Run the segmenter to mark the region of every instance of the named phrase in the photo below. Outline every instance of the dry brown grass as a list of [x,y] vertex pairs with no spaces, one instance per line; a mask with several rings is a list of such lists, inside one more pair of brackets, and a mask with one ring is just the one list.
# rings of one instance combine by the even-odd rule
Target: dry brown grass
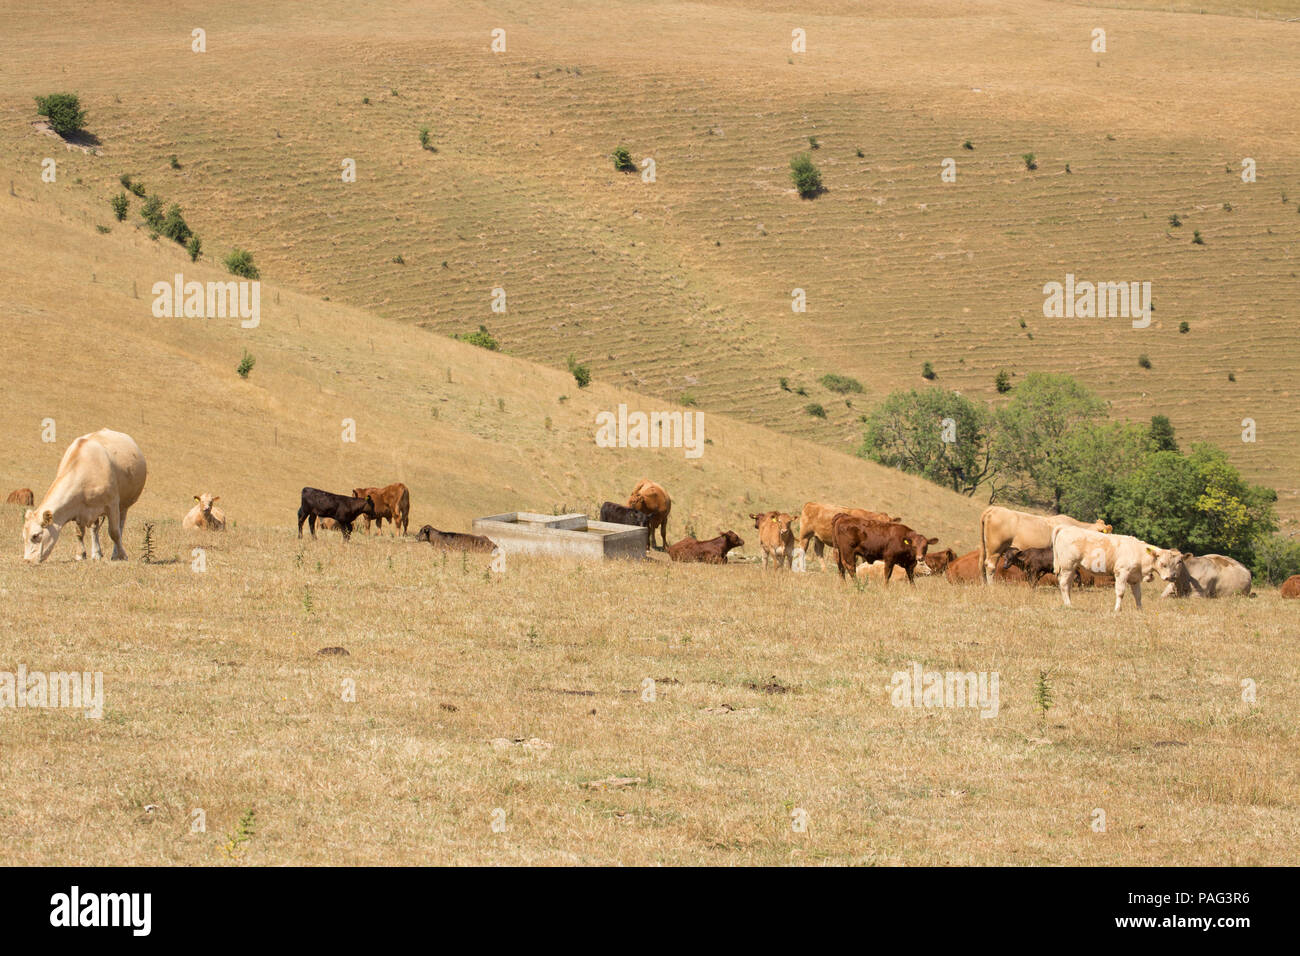
[[[7,610],[0,660],[34,670],[103,670],[107,710],[101,722],[65,712],[5,711],[0,833],[9,863],[229,864],[223,847],[243,812],[256,809],[256,831],[241,858],[246,863],[461,863],[1294,864],[1300,860],[1296,730],[1300,717],[1293,617],[1273,593],[1254,600],[1152,605],[1111,616],[1106,594],[1088,594],[1069,612],[1049,590],[954,588],[940,581],[861,593],[830,575],[763,574],[757,566],[586,565],[513,560],[502,577],[488,576],[484,559],[439,558],[417,543],[330,536],[300,548],[290,529],[270,528],[195,538],[168,521],[157,529],[159,564],[77,565],[65,550],[40,569],[0,561],[0,588]],[[891,707],[889,677],[917,660],[928,669],[1000,672],[1000,715]],[[1037,673],[1050,667],[1056,704],[1043,719],[1033,702]],[[582,785],[615,776],[643,779],[626,790],[592,791]],[[189,570],[195,540],[208,547],[206,575]],[[1243,704],[1239,682],[1248,676],[1259,684],[1258,706]],[[208,832],[190,833],[192,809],[205,809]],[[792,810],[808,811],[808,832],[792,832]],[[16,536],[16,509],[7,508],[0,534]],[[1095,807],[1107,812],[1107,833],[1089,829]],[[657,701],[640,700],[644,678],[657,680]],[[494,809],[506,811],[506,832],[491,831]],[[318,657],[325,646],[345,646],[349,657]],[[355,680],[356,702],[342,701],[343,680]]]

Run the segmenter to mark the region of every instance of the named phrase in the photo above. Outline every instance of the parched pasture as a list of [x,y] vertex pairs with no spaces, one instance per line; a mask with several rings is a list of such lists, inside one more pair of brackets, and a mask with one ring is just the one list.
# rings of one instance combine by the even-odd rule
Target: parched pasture
[[[243,527],[206,537],[142,513],[127,520],[128,563],[77,564],[64,540],[44,566],[26,567],[18,557],[19,508],[2,511],[0,670],[104,672],[104,718],[65,711],[0,709],[0,844],[5,864],[786,864],[1295,864],[1300,861],[1297,605],[1268,592],[1252,600],[1171,603],[1149,592],[1147,611],[1110,614],[1111,592],[1083,592],[1067,611],[1053,589],[957,587],[923,577],[915,588],[843,585],[835,574],[764,573],[755,563],[721,567],[510,560],[503,575],[490,574],[486,556],[439,555],[412,540],[330,534],[300,544],[289,527]],[[890,678],[918,661],[925,670],[999,673],[999,713],[983,719],[975,709],[901,709],[890,705]],[[154,565],[141,561],[142,521],[154,519]],[[206,572],[192,571],[192,547],[205,547]],[[1256,703],[1242,701],[1245,679],[1256,684]],[[1042,711],[1042,670],[1052,707]],[[199,808],[207,831],[191,832]]]

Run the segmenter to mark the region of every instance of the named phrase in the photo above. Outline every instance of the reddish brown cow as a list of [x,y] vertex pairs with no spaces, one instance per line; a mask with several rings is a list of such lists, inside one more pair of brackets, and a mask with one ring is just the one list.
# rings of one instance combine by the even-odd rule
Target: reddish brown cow
[[733,532],[729,530],[715,538],[702,542],[692,537],[685,538],[668,547],[667,552],[671,560],[679,562],[694,562],[718,564],[728,564],[728,551],[743,546],[743,540]]
[[1281,586],[1280,591],[1281,597],[1286,598],[1300,598],[1300,574],[1289,577]]
[[806,553],[810,543],[814,545],[816,556],[821,559],[822,570],[826,571],[827,561],[824,550],[828,546],[834,549],[832,522],[838,514],[847,513],[864,519],[891,522],[899,520],[884,513],[858,509],[851,509],[829,504],[814,502],[806,502],[801,512],[800,523],[799,548]]
[[[948,565],[944,574],[949,582],[955,584],[970,584],[982,582],[980,554],[977,549],[959,557]],[[995,580],[1011,583],[1024,583],[1025,575],[1021,569],[1014,567],[1007,567],[1005,561],[1000,559],[994,571]]]
[[836,515],[832,522],[832,543],[837,551],[838,567],[842,580],[847,572],[856,574],[857,560],[862,557],[866,562],[883,561],[883,584],[887,588],[895,564],[906,569],[909,583],[914,586],[914,573],[917,562],[924,560],[929,545],[937,542],[938,538],[929,538],[902,524],[869,520],[845,513]]
[[775,511],[771,511],[759,514],[750,514],[758,531],[763,565],[765,569],[770,555],[774,560],[774,568],[779,569],[785,564],[793,566],[794,535],[791,526],[793,519],[791,514]]
[[353,497],[364,497],[368,495],[375,500],[375,530],[382,530],[382,522],[386,519],[391,522],[394,534],[406,535],[410,511],[409,490],[403,483],[397,482],[381,488],[353,488]]
[[6,499],[6,503],[11,504],[17,504],[29,507],[34,506],[34,495],[32,490],[28,488],[21,488],[10,493]]
[[945,572],[949,565],[957,559],[955,552],[950,548],[934,553],[927,553],[924,560],[929,569],[932,574],[939,574]]
[[672,505],[670,496],[662,486],[648,479],[641,479],[634,488],[627,501],[627,507],[646,513],[649,517],[648,543],[653,549],[655,530],[659,530],[663,546],[667,548],[666,528]]

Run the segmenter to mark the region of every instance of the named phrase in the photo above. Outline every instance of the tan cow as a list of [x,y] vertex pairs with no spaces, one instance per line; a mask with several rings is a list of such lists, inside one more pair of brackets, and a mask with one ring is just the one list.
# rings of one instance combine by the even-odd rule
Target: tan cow
[[1160,549],[1131,536],[1104,533],[1089,529],[1058,525],[1052,533],[1055,572],[1065,605],[1070,606],[1070,590],[1078,568],[1083,565],[1095,573],[1108,573],[1114,575],[1116,596],[1114,611],[1119,612],[1126,586],[1131,588],[1137,609],[1141,610],[1141,583],[1157,576],[1167,582],[1174,582],[1183,571],[1184,554],[1176,549]]
[[[372,497],[374,501],[376,531],[381,531],[384,519],[390,521],[393,536],[406,535],[409,519],[410,505],[409,490],[403,483],[397,482],[381,488],[377,487],[356,488],[352,489],[352,496],[357,498]],[[370,519],[362,514],[357,520],[362,523],[365,531],[370,533]]]
[[6,503],[11,504],[18,504],[23,506],[30,507],[34,505],[34,495],[31,489],[27,488],[22,488],[11,492],[7,497]]
[[755,527],[759,533],[763,567],[767,567],[769,556],[774,557],[774,568],[779,569],[784,565],[791,568],[793,562],[794,536],[792,528],[793,515],[778,511],[770,511],[765,513],[748,515],[755,521]]
[[652,548],[656,527],[660,532],[663,551],[668,548],[666,528],[672,502],[670,497],[663,487],[648,479],[641,479],[634,488],[627,501],[626,506],[650,515],[648,541]]
[[814,502],[806,502],[802,509],[800,519],[799,547],[806,554],[810,542],[815,545],[816,556],[820,558],[823,572],[827,570],[826,546],[834,549],[832,524],[836,515],[845,513],[868,520],[888,522],[897,522],[902,519],[891,517],[883,513],[860,509],[856,509]]
[[1279,589],[1282,598],[1300,598],[1300,574],[1290,576],[1284,581]]
[[55,545],[62,527],[69,521],[76,521],[79,546],[78,561],[85,558],[84,534],[87,527],[92,529],[92,559],[102,559],[98,530],[99,520],[106,518],[110,537],[114,545],[112,560],[124,560],[127,556],[122,545],[122,534],[128,509],[135,504],[143,490],[147,475],[146,461],[138,446],[130,436],[106,428],[75,439],[64,454],[54,480],[36,509],[27,511],[23,530],[24,560],[34,563],[45,561]]
[[195,503],[183,519],[182,525],[183,529],[218,531],[224,531],[226,526],[224,512],[220,509],[214,507],[214,503],[220,499],[220,495],[215,497],[207,493],[193,496]]
[[1090,523],[1082,522],[1067,515],[1039,516],[998,506],[990,506],[982,512],[980,524],[980,565],[983,583],[987,583],[996,568],[999,557],[1011,546],[1021,550],[1051,547],[1053,528],[1063,526],[1094,530],[1100,533],[1109,533],[1113,528],[1100,520]]
[[1251,595],[1252,574],[1245,565],[1224,555],[1212,554],[1201,556],[1184,554],[1183,568],[1177,577],[1168,584],[1161,596],[1216,598],[1233,595]]

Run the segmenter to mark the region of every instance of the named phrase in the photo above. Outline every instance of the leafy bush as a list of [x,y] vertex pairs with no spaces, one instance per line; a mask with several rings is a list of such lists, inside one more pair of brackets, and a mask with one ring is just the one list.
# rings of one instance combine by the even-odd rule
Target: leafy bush
[[118,221],[124,221],[129,207],[129,201],[125,193],[123,192],[111,197],[110,204],[115,216]]
[[824,188],[820,172],[813,163],[809,154],[803,153],[797,155],[791,159],[790,164],[792,181],[801,198],[809,199],[814,198],[822,192]]
[[1009,374],[1004,368],[997,373],[995,380],[995,388],[999,394],[1004,394],[1008,392],[1012,389],[1012,385]]
[[170,168],[174,170],[178,170],[182,168],[180,163],[176,154],[171,154],[169,161]]
[[577,363],[573,355],[571,353],[568,359],[568,368],[577,383],[579,388],[585,388],[591,383],[591,374],[588,366]]
[[202,245],[199,236],[195,235],[191,235],[186,245],[186,250],[190,257],[192,262],[196,262],[201,255]]
[[247,350],[245,350],[242,358],[237,368],[237,372],[241,378],[247,379],[249,374],[255,365],[255,360]]
[[1179,325],[1178,330],[1181,334],[1185,334],[1190,331],[1190,327],[1188,322],[1182,321]]
[[821,384],[829,390],[838,394],[857,393],[863,393],[863,387],[859,381],[850,377],[829,373],[822,376],[819,380]]
[[1152,365],[1151,361],[1147,355],[1144,353],[1138,357],[1138,365],[1144,369],[1151,369]]
[[141,208],[140,213],[145,222],[156,232],[162,232],[164,218],[162,198],[155,195],[147,198]]
[[818,403],[808,403],[804,409],[807,414],[814,417],[823,419],[827,419],[827,413],[824,407]]
[[499,351],[499,343],[491,334],[484,325],[480,325],[476,332],[469,333],[463,336],[459,334],[452,336],[457,339],[492,351]]
[[921,373],[922,377],[928,380],[933,380],[937,378],[937,374],[934,370],[930,361],[925,361]]
[[620,146],[611,153],[615,169],[624,172],[632,172],[636,170],[636,165],[628,149],[624,147]]
[[1031,152],[1022,155],[1022,159],[1027,170],[1032,171],[1038,169],[1035,154]]
[[1252,568],[1257,583],[1277,586],[1293,575],[1300,574],[1300,539],[1279,534],[1260,537],[1256,542],[1254,562]]
[[423,149],[428,150],[431,146],[431,131],[429,125],[423,125],[419,131],[419,141]]
[[252,254],[245,250],[236,247],[224,258],[223,263],[230,273],[252,280],[260,279],[260,271],[254,264]]
[[1182,226],[1182,222],[1178,214],[1175,213],[1170,215],[1168,220],[1171,227],[1177,228]]
[[61,136],[65,136],[83,131],[86,120],[86,113],[81,109],[77,95],[70,93],[56,93],[41,97],[34,97],[37,104],[38,114],[47,118],[52,129]]
[[174,202],[169,208],[159,230],[161,234],[182,245],[186,245],[193,234],[184,219],[180,207]]

